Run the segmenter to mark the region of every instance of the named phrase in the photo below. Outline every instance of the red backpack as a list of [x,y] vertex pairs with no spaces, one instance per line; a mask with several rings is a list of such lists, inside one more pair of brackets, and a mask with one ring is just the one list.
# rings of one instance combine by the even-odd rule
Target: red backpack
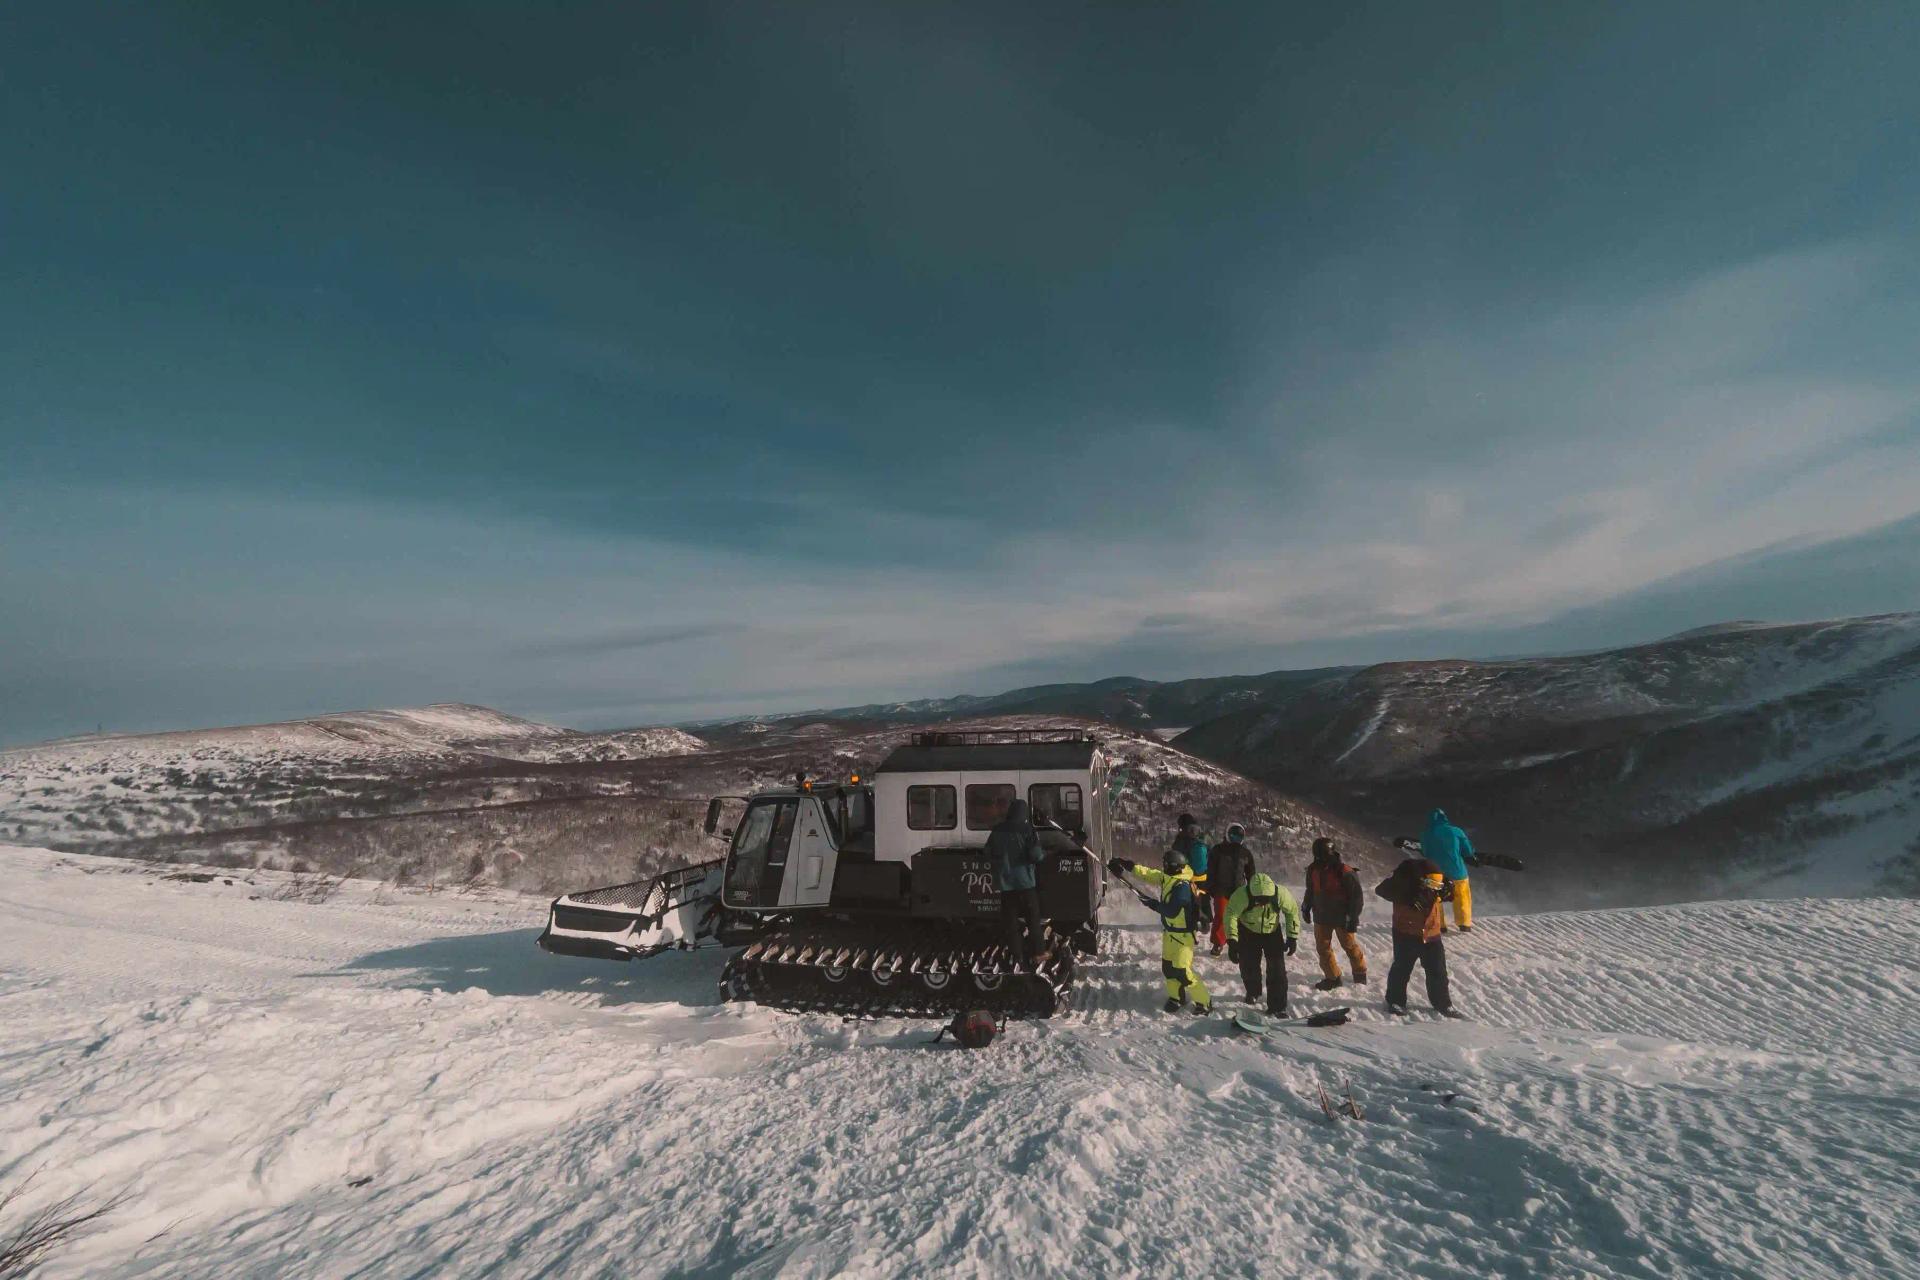
[[964,1049],[976,1049],[988,1047],[1003,1028],[988,1011],[974,1010],[956,1014],[952,1021],[936,1035],[934,1043],[939,1043],[949,1032]]

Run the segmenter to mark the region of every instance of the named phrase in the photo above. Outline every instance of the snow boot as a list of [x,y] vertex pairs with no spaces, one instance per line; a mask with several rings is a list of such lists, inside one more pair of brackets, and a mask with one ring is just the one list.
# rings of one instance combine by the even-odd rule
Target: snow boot
[[[1337,989],[1344,985],[1343,979],[1336,977],[1328,977],[1314,984],[1314,989],[1324,991]],[[1365,979],[1356,977],[1357,982]]]
[[1459,932],[1464,933],[1472,932],[1473,926],[1469,925],[1460,925],[1458,928]]
[[1222,955],[1225,949],[1223,945],[1214,945],[1210,951],[1210,955],[1217,958]]
[[1407,1007],[1403,1004],[1395,1004],[1390,1002],[1386,1004],[1386,1010],[1390,1015],[1407,1016],[1409,1012]]
[[1192,1010],[1192,1014],[1196,1017],[1207,1017],[1213,1012],[1212,1005],[1203,1006],[1195,1005]]
[[1353,981],[1357,984],[1363,985],[1368,984],[1369,980],[1368,974],[1362,970],[1353,974]]
[[1170,1013],[1175,1013],[1180,1011],[1183,1006],[1181,1001],[1172,997],[1168,998],[1163,1007],[1164,1011]]
[[1283,1005],[1277,1008],[1269,1007],[1265,1011],[1268,1018],[1285,1019],[1291,1016],[1287,1007]]
[[1465,1015],[1450,1006],[1446,1008],[1437,1010],[1441,1016],[1452,1019],[1464,1019]]

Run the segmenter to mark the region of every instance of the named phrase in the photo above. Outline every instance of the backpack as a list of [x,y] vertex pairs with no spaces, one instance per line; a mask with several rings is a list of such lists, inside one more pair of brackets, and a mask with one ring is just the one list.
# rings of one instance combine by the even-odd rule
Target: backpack
[[988,1011],[974,1010],[956,1014],[952,1021],[935,1036],[933,1043],[938,1043],[950,1032],[963,1049],[976,1049],[988,1047],[1003,1028]]

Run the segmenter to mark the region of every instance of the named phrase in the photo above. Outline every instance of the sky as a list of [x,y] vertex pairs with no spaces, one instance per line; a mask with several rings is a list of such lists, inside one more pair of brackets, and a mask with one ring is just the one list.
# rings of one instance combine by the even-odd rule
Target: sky
[[1131,675],[1157,678],[1630,643],[1731,617],[1781,619],[1920,609],[1920,10],[1891,4],[1261,5],[110,5],[22,0],[0,11],[0,739],[267,720],[365,706],[465,700],[578,727],[606,727]]

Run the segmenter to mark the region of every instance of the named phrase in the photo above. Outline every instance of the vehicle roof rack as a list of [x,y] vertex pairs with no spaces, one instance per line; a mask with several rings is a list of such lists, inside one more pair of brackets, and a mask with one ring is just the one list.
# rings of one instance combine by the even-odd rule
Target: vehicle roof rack
[[966,746],[990,744],[1023,744],[1097,742],[1093,734],[1082,728],[985,727],[971,730],[933,730],[914,733],[910,743],[917,747]]

